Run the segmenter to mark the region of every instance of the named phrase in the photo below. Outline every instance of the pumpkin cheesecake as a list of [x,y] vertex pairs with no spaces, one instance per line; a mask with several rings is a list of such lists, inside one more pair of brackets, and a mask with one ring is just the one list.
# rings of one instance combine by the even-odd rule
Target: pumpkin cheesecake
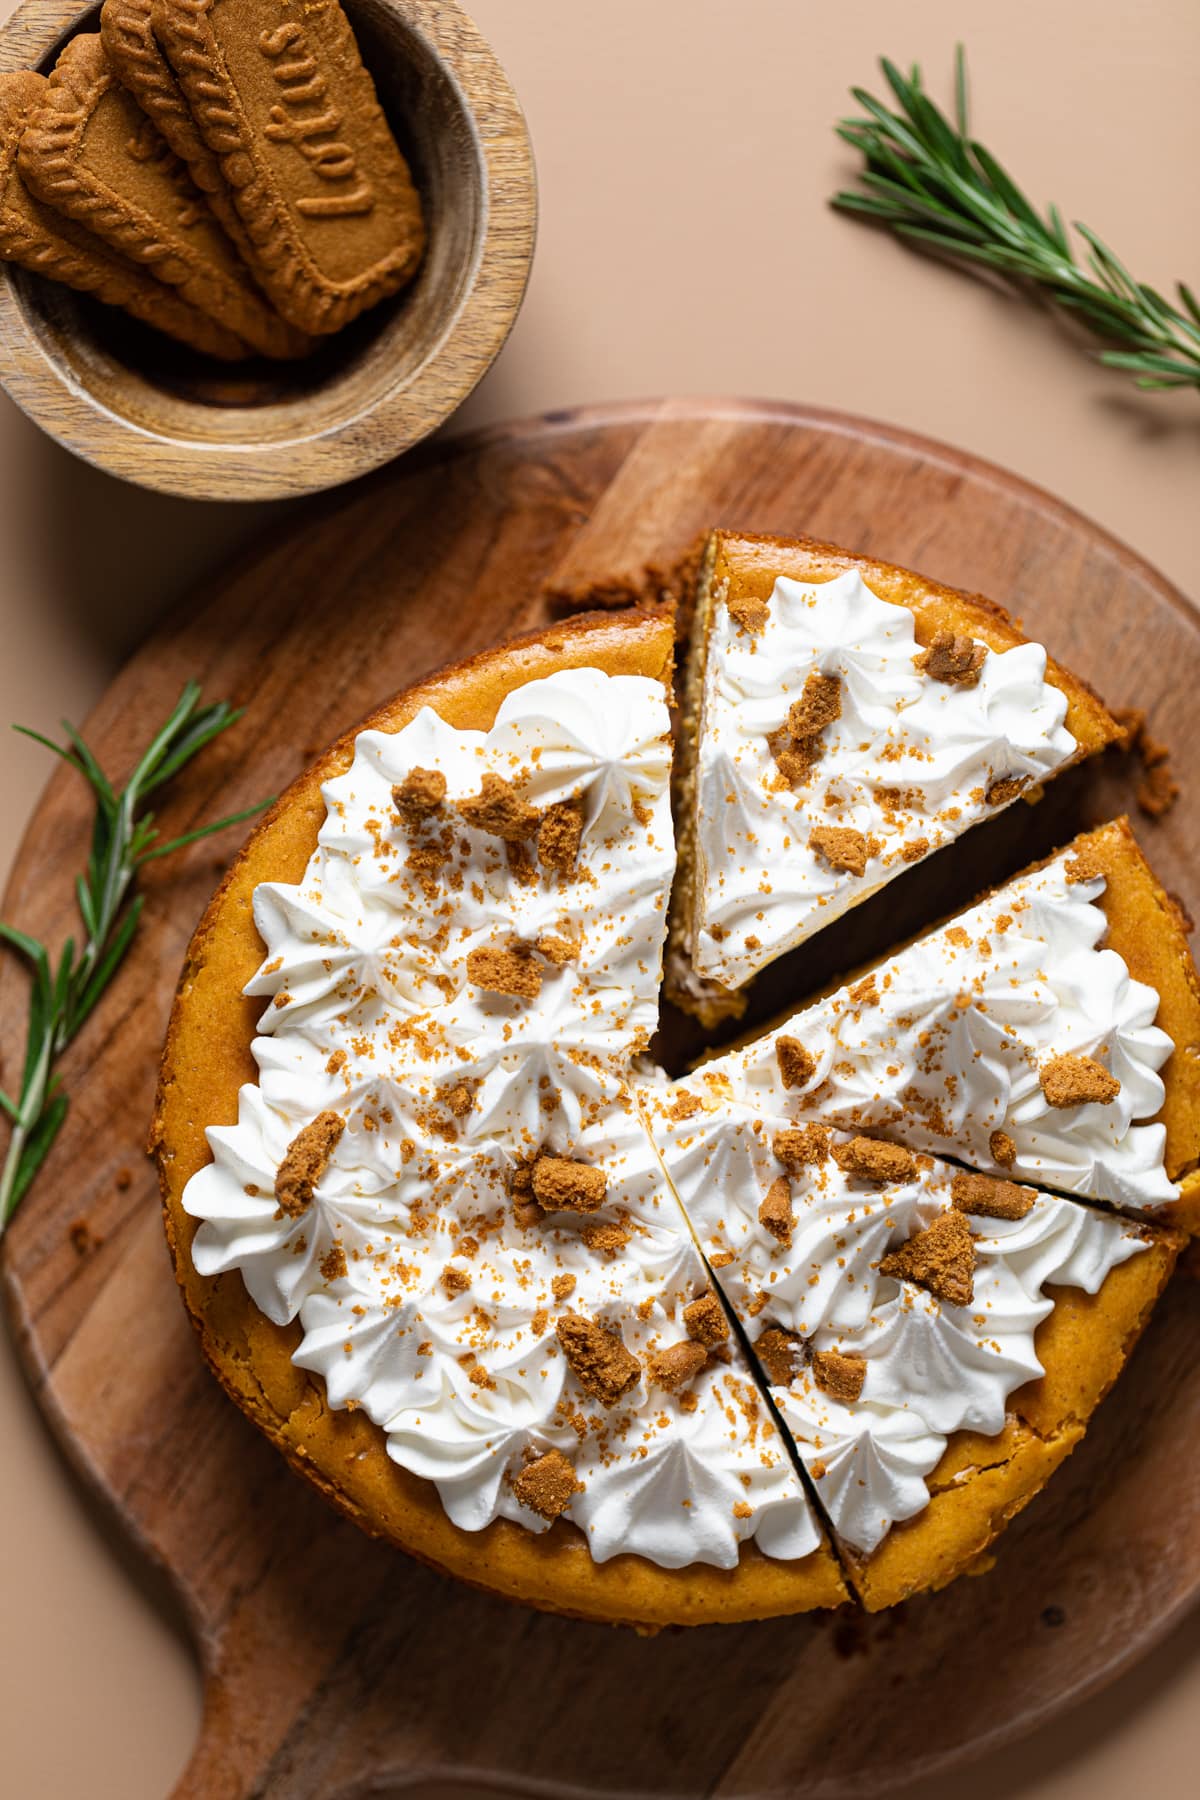
[[[673,1084],[652,1064],[675,863],[670,712],[675,623],[665,611],[576,618],[446,670],[398,696],[324,754],[265,816],[213,899],[189,949],[164,1054],[153,1137],[175,1270],[207,1358],[226,1389],[300,1471],[362,1528],[479,1587],[551,1611],[644,1628],[760,1618],[859,1601],[872,1608],[953,1579],[1042,1485],[1120,1369],[1173,1263],[1200,1155],[1199,995],[1180,920],[1122,822],[1100,829],[766,1032]],[[1054,744],[1065,760],[1102,740],[1107,716],[982,608],[983,668],[1021,650],[1045,730],[1006,729],[1005,745]],[[885,602],[922,644],[944,615],[919,616],[897,596]]]
[[901,568],[806,539],[788,540],[716,531],[709,538],[701,567],[687,676],[678,774],[679,860],[668,961],[667,996],[709,1024],[743,1007],[746,986],[758,973],[909,868],[1022,796],[1033,798],[1048,778],[1120,737],[1120,729],[1090,690],[1024,636],[999,607]]

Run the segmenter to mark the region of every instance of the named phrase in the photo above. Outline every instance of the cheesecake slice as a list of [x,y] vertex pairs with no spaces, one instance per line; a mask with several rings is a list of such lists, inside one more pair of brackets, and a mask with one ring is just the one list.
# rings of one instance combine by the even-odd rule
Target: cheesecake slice
[[1020,797],[1034,798],[1045,779],[1119,738],[1119,728],[1091,691],[1020,632],[998,606],[891,565],[805,539],[793,541],[718,531],[710,536],[702,566],[685,692],[677,800],[680,857],[667,968],[667,995],[708,1024],[742,1009],[745,987],[764,967],[832,922],[908,868]]
[[956,1157],[979,1171],[1097,1200],[1192,1230],[1200,1229],[1200,988],[1179,909],[1152,873],[1124,819],[1096,829],[808,1005],[763,1035],[705,1064],[700,1077],[718,1095],[756,1094],[764,1106],[796,1118],[894,1139],[910,1148]]
[[643,1099],[653,1136],[718,1284],[737,1317],[836,1539],[851,1586],[870,1611],[946,1584],[971,1565],[1083,1437],[1091,1412],[1119,1374],[1174,1265],[1183,1234],[1136,1222],[1005,1179],[966,1171],[900,1145],[796,1120],[784,1097],[765,1097],[749,1079],[730,1093],[695,1078]]

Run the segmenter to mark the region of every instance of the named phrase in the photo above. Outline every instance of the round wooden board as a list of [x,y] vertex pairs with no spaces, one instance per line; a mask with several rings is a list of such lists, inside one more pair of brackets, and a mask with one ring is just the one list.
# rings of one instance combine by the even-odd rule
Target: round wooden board
[[[435,1576],[335,1518],[220,1393],[203,1366],[170,1277],[152,1173],[142,1154],[161,1039],[187,938],[234,843],[220,841],[150,867],[138,946],[65,1064],[73,1106],[59,1143],[3,1247],[7,1298],[36,1393],[70,1453],[144,1552],[169,1572],[194,1632],[207,1677],[203,1736],[178,1792],[189,1796],[383,1794],[448,1774],[519,1793],[862,1796],[988,1750],[1110,1679],[1167,1630],[1200,1588],[1200,1385],[1191,1379],[1196,1347],[1194,1287],[1177,1277],[1132,1364],[1078,1452],[1003,1539],[992,1572],[870,1620],[843,1615],[639,1637],[522,1611]],[[666,561],[709,525],[828,537],[999,598],[1116,704],[1137,700],[1175,751],[1185,802],[1141,835],[1160,875],[1188,902],[1200,901],[1200,863],[1188,794],[1200,776],[1190,719],[1200,681],[1200,627],[1177,593],[1128,551],[1048,496],[969,458],[876,425],[779,405],[667,403],[553,415],[437,447],[322,506],[179,613],[130,663],[91,718],[87,733],[109,770],[121,772],[190,676],[247,706],[245,722],[209,750],[171,795],[165,825],[174,831],[282,788],[317,749],[414,676],[547,618],[542,590]],[[793,987],[876,949],[1091,821],[1131,806],[1135,776],[1126,759],[1057,782],[1039,809],[1015,808],[894,886],[787,979]],[[52,781],[18,857],[3,916],[54,940],[70,926],[71,877],[85,851],[87,798],[66,770]],[[24,1026],[24,982],[9,962],[0,973],[0,1040],[10,1081]]]

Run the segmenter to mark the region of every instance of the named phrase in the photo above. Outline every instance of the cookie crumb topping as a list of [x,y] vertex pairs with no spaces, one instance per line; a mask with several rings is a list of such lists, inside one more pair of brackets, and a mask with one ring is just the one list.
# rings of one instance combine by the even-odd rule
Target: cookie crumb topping
[[941,1214],[926,1228],[918,1232],[880,1261],[880,1274],[909,1281],[925,1289],[937,1300],[956,1306],[969,1305],[973,1297],[974,1243],[970,1229],[962,1212],[951,1210]]
[[1036,1197],[1035,1190],[982,1174],[962,1172],[954,1175],[951,1186],[952,1204],[960,1212],[1005,1220],[1021,1220],[1032,1210]]
[[758,1210],[759,1221],[772,1236],[782,1245],[787,1246],[791,1241],[794,1225],[789,1184],[785,1176],[780,1176],[773,1181]]
[[458,802],[457,810],[468,825],[509,842],[518,842],[533,836],[539,825],[541,816],[536,809],[522,800],[510,782],[490,770],[481,776],[480,795]]
[[585,1391],[609,1407],[613,1405],[640,1379],[641,1367],[618,1333],[607,1330],[596,1321],[574,1312],[567,1312],[556,1322],[556,1336],[573,1373]]
[[825,860],[831,869],[861,877],[865,872],[873,841],[861,832],[850,828],[830,826],[816,826],[810,832],[808,842],[810,848]]
[[789,1386],[798,1371],[803,1357],[803,1341],[797,1334],[780,1327],[771,1326],[754,1341],[752,1346],[772,1385]]
[[866,1378],[866,1361],[860,1356],[830,1351],[818,1351],[813,1354],[811,1363],[814,1379],[819,1387],[833,1398],[844,1404],[851,1404],[860,1398]]
[[549,1522],[557,1518],[568,1508],[575,1494],[583,1491],[583,1485],[577,1478],[572,1464],[559,1450],[553,1448],[540,1456],[535,1452],[512,1482],[512,1490],[519,1503]]
[[792,703],[787,718],[787,730],[792,739],[800,741],[816,737],[831,723],[842,716],[840,677],[827,675],[813,669],[806,677],[800,697]]
[[418,825],[440,811],[447,789],[446,777],[441,771],[414,767],[402,783],[391,787],[392,800],[398,814],[405,824]]
[[469,952],[466,965],[469,980],[485,991],[518,998],[536,998],[541,991],[542,973],[526,946],[515,946],[508,949],[480,946]]
[[283,1213],[294,1218],[300,1217],[313,1200],[314,1192],[345,1129],[345,1121],[334,1111],[324,1111],[301,1130],[288,1146],[275,1177],[274,1190],[276,1200]]
[[1017,1149],[1014,1139],[1002,1129],[996,1129],[989,1136],[989,1151],[994,1161],[1002,1167],[1011,1168],[1016,1161]]
[[673,1393],[691,1382],[707,1363],[707,1353],[703,1346],[689,1339],[648,1356],[648,1368],[653,1383]]
[[791,1036],[781,1035],[776,1039],[776,1060],[784,1087],[790,1089],[805,1086],[811,1079],[816,1067],[816,1060],[799,1040]]
[[1074,1054],[1064,1054],[1052,1058],[1039,1070],[1039,1082],[1043,1093],[1051,1108],[1062,1109],[1091,1103],[1108,1104],[1120,1094],[1121,1082],[1092,1057]]
[[565,874],[574,870],[582,837],[583,823],[583,808],[578,800],[567,800],[551,806],[542,814],[537,836],[538,858],[543,865]]
[[739,628],[753,635],[758,635],[764,630],[769,618],[769,607],[767,602],[759,597],[748,595],[730,598],[727,602],[728,612]]
[[537,1157],[532,1169],[532,1193],[542,1210],[547,1212],[564,1211],[593,1212],[604,1203],[608,1182],[602,1169],[571,1158],[542,1154]]
[[689,1337],[707,1349],[726,1341],[729,1336],[729,1327],[724,1310],[716,1294],[711,1290],[686,1305],[683,1310],[683,1322]]
[[776,1132],[772,1142],[773,1154],[789,1173],[796,1173],[803,1167],[816,1165],[824,1161],[829,1154],[830,1128],[816,1123],[811,1123],[800,1127],[783,1128]]
[[914,659],[918,668],[929,677],[952,685],[971,687],[977,685],[987,653],[987,646],[976,642],[969,636],[945,630],[936,632],[928,648]]
[[917,1173],[917,1163],[914,1154],[901,1146],[865,1136],[856,1136],[848,1142],[833,1146],[834,1159],[843,1171],[873,1182],[895,1184],[913,1180]]

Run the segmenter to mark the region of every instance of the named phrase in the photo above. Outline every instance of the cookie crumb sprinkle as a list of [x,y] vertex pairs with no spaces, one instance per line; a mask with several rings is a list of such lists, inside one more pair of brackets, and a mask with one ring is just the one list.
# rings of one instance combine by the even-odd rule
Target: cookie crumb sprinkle
[[583,1485],[577,1478],[572,1464],[559,1450],[552,1449],[541,1455],[534,1455],[512,1481],[512,1490],[519,1503],[547,1521],[553,1521],[565,1512],[576,1493],[583,1492]]
[[812,1363],[813,1378],[823,1391],[843,1404],[851,1404],[859,1399],[863,1390],[866,1374],[866,1361],[860,1356],[844,1354],[834,1351],[820,1351],[813,1354]]
[[927,1228],[916,1233],[879,1263],[881,1275],[909,1281],[923,1288],[940,1301],[957,1306],[969,1305],[973,1297],[974,1243],[967,1221],[961,1212],[951,1210],[938,1215]]
[[964,1172],[954,1175],[951,1186],[952,1204],[960,1212],[1005,1220],[1022,1220],[1032,1210],[1036,1197],[1035,1191],[1021,1185],[982,1174]]
[[612,1406],[638,1381],[642,1367],[617,1332],[607,1330],[596,1321],[574,1312],[566,1312],[556,1322],[556,1335],[569,1365],[583,1389],[605,1405]]
[[314,1192],[345,1129],[345,1121],[336,1112],[324,1111],[301,1130],[288,1146],[275,1178],[274,1191],[276,1200],[283,1213],[293,1218],[299,1218],[312,1202]]
[[1039,1070],[1039,1082],[1043,1093],[1051,1108],[1063,1109],[1091,1103],[1110,1104],[1120,1092],[1121,1082],[1092,1057],[1067,1053],[1054,1057]]

